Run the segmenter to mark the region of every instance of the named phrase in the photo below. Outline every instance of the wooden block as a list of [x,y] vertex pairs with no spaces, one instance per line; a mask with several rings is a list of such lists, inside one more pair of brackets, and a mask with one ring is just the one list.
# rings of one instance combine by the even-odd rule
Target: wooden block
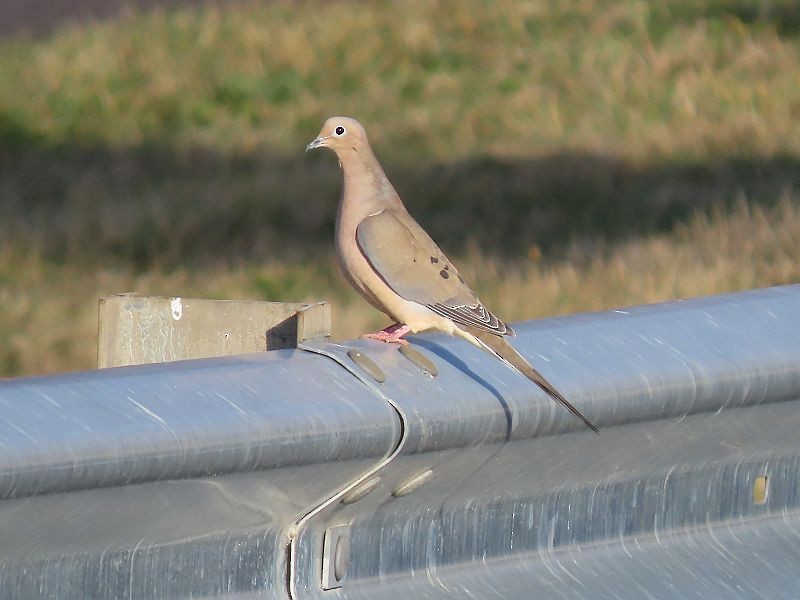
[[308,340],[330,337],[331,327],[331,305],[324,301],[319,303],[304,306],[297,311],[297,327],[296,344]]
[[140,296],[131,293],[100,298],[98,330],[98,368],[257,352],[282,348],[296,347],[298,341],[330,335],[330,305],[326,302],[310,304],[252,301],[194,299]]

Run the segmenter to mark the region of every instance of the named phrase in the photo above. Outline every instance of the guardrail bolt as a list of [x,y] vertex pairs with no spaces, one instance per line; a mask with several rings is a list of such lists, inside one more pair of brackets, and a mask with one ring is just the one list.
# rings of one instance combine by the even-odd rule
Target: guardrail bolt
[[400,346],[398,350],[405,357],[426,374],[432,377],[436,377],[438,374],[438,370],[435,364],[431,360],[418,350],[410,346]]
[[377,476],[357,486],[348,492],[342,497],[340,502],[343,504],[351,504],[356,502],[364,497],[374,490],[381,481],[381,477]]
[[392,496],[396,498],[399,498],[411,493],[423,485],[433,477],[433,469],[428,469],[420,473],[419,473],[403,482],[393,491]]
[[768,496],[768,476],[757,476],[754,482],[752,494],[754,504],[758,505],[762,505],[766,503]]
[[350,349],[347,353],[350,358],[355,363],[376,380],[380,383],[385,383],[386,377],[381,368],[371,359],[362,352],[356,349]]

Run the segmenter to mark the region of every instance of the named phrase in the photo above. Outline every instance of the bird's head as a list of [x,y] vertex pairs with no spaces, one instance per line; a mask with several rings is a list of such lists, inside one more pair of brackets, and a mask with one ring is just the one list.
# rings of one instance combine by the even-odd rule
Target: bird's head
[[341,157],[343,153],[358,152],[364,146],[368,147],[368,143],[365,130],[361,124],[353,118],[340,116],[328,118],[317,137],[306,146],[306,151],[321,147],[328,147]]

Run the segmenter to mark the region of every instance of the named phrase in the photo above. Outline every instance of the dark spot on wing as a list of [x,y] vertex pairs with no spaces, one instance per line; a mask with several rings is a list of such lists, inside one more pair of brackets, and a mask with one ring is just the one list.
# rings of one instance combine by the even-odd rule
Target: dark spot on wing
[[445,272],[446,271],[449,270],[450,265],[448,264],[447,263],[444,267]]
[[447,272],[448,271],[444,269],[440,271],[440,276],[445,279],[448,279],[449,277],[449,273]]
[[431,263],[434,264],[438,263],[439,261],[439,259],[435,257],[431,256],[430,259]]

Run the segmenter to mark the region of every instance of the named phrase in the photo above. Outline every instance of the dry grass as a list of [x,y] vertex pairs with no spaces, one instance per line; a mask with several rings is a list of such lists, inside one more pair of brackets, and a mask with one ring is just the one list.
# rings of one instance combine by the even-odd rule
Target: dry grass
[[624,0],[524,2],[520,0],[437,2],[265,2],[247,0],[235,6],[134,13],[113,21],[64,28],[43,39],[0,40],[0,340],[0,376],[88,367],[94,363],[95,301],[99,295],[125,291],[171,295],[294,300],[329,298],[335,303],[335,334],[344,338],[384,321],[348,290],[331,260],[332,225],[340,177],[333,156],[305,156],[301,150],[330,113],[350,113],[364,121],[390,176],[418,219],[459,263],[489,305],[511,320],[788,282],[798,279],[800,170],[800,7],[788,0],[670,0],[659,3]]
[[[488,305],[509,321],[696,296],[800,281],[800,205],[795,198],[786,198],[777,207],[767,209],[740,202],[732,212],[696,218],[672,234],[628,242],[605,252],[590,255],[574,247],[568,259],[550,264],[533,259],[511,263],[474,251],[456,261]],[[278,298],[288,301],[311,301],[326,298],[334,302],[334,337],[344,339],[386,324],[386,318],[363,302],[343,283],[332,261],[304,265],[275,263],[231,269],[226,267],[137,274],[130,270],[86,270],[55,265],[41,258],[20,256],[8,251],[0,254],[0,301],[5,309],[0,315],[0,372],[16,374],[91,368],[95,360],[96,310],[95,297],[125,291],[156,294],[226,298]]]

